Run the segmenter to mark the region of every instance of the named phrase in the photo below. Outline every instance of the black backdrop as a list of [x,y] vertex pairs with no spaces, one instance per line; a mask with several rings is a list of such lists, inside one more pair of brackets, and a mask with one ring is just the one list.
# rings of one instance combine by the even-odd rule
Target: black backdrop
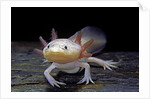
[[104,50],[107,51],[139,51],[139,8],[137,7],[12,7],[11,10],[11,41],[39,41],[39,36],[41,36],[48,41],[49,41],[51,30],[53,28],[55,28],[58,33],[58,37],[61,38],[67,38],[74,34],[77,31],[81,29],[86,26],[96,26],[100,28],[105,32],[107,39],[107,44]]

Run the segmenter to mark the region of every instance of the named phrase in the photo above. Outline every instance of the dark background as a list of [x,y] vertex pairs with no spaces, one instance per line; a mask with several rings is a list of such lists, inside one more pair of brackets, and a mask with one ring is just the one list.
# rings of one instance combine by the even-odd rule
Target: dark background
[[74,34],[77,31],[81,30],[83,27],[88,26],[96,26],[100,28],[105,32],[107,39],[107,43],[105,48],[104,51],[139,51],[139,8],[137,7],[12,7],[11,10],[11,41],[39,41],[39,36],[42,36],[46,41],[50,41],[50,37],[51,29],[54,27],[58,34],[59,39],[60,38],[67,38]]

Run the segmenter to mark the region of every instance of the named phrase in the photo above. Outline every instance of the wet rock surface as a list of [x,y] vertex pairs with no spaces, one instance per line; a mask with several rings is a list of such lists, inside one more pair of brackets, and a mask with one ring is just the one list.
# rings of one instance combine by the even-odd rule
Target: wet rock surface
[[11,51],[11,91],[14,92],[138,92],[139,90],[139,53],[137,52],[108,52],[100,53],[99,55],[95,56],[104,60],[108,60],[121,61],[118,65],[117,63],[118,68],[113,68],[113,71],[108,70],[104,70],[101,66],[98,66],[92,63],[91,64],[91,74],[92,78],[95,83],[96,84],[91,83],[87,85],[83,84],[75,84],[83,78],[84,72],[84,71],[74,74],[70,74],[62,72],[60,72],[56,69],[52,71],[51,75],[57,80],[65,83],[68,85],[62,86],[59,88],[50,86],[46,79],[45,78],[43,73],[44,71],[52,63],[42,63],[44,58],[33,51],[34,48],[40,48],[41,44],[38,42],[12,42]]

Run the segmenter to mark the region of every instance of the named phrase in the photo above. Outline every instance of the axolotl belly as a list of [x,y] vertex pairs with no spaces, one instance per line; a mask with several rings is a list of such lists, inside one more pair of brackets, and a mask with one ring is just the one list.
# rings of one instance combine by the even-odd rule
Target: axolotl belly
[[76,73],[84,69],[85,69],[84,77],[76,84],[78,84],[86,82],[87,85],[90,82],[94,84],[94,82],[91,77],[90,68],[90,64],[89,66],[88,62],[94,62],[101,66],[103,66],[105,70],[106,68],[112,71],[111,67],[117,68],[112,64],[117,64],[117,62],[112,62],[112,60],[108,61],[105,61],[101,59],[94,57],[92,57],[92,54],[96,53],[102,50],[104,47],[106,43],[106,38],[104,34],[99,28],[90,26],[88,26],[75,33],[74,35],[67,39],[58,39],[56,33],[54,29],[52,29],[52,41],[49,43],[48,43],[41,37],[39,38],[42,43],[44,47],[43,51],[38,49],[35,49],[36,52],[44,56],[44,58],[48,61],[52,62],[52,63],[44,72],[44,74],[50,85],[60,87],[60,85],[66,85],[65,83],[57,81],[50,75],[50,73],[53,69],[57,68],[62,71],[69,73]]

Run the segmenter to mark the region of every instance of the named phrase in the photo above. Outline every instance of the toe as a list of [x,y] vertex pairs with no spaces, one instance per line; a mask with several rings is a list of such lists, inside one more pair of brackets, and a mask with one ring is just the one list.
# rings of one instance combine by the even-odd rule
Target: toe
[[58,82],[57,80],[57,83],[61,85],[66,85],[66,84],[62,82]]
[[105,65],[106,68],[112,71],[112,69],[107,65]]
[[54,83],[50,83],[51,84],[54,88]]
[[114,68],[118,68],[119,67],[109,64],[109,66]]
[[86,85],[89,84],[89,79],[86,80]]
[[91,78],[90,77],[90,82],[94,84],[95,84]]
[[81,83],[85,82],[85,78],[84,78],[77,83],[77,84],[81,84]]
[[54,83],[54,85],[60,88],[60,86],[56,83]]

